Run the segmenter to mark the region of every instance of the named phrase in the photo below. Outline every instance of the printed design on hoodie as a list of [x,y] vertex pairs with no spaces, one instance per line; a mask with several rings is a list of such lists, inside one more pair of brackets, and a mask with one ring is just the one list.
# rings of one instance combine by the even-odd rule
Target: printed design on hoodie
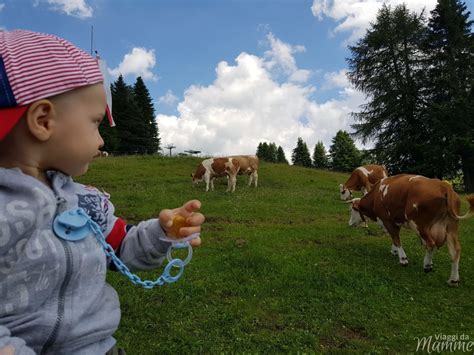
[[109,204],[108,200],[104,194],[98,193],[94,194],[83,194],[85,195],[78,194],[78,206],[84,209],[86,213],[90,216],[93,221],[98,224],[104,234],[107,229],[107,215],[109,208]]

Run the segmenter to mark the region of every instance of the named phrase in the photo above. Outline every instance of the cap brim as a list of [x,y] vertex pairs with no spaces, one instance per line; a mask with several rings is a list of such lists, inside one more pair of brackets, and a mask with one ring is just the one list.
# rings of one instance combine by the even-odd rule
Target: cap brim
[[28,105],[24,105],[22,106],[18,106],[11,108],[6,108],[0,109],[0,140],[3,140],[6,136],[12,129],[17,123],[24,114],[28,108]]
[[110,126],[110,127],[114,127],[115,125],[114,118],[113,120],[112,114],[110,110],[109,105],[107,105],[106,108],[106,113]]

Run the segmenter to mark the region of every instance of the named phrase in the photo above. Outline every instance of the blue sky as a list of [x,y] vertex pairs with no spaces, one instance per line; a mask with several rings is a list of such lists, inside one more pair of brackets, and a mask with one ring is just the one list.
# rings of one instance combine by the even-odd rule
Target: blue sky
[[[267,141],[282,145],[289,159],[298,137],[303,137],[311,151],[318,140],[322,140],[328,148],[338,129],[350,130],[351,112],[364,102],[364,97],[351,88],[344,75],[347,65],[345,59],[350,54],[346,47],[363,34],[383,2],[376,0],[133,0],[0,0],[0,28],[8,30],[19,28],[54,34],[65,38],[89,53],[91,46],[90,41],[91,25],[94,29],[94,47],[106,61],[113,79],[121,72],[128,83],[133,83],[137,75],[143,77],[154,101],[162,144],[174,143],[178,152],[188,149],[196,149],[212,155],[226,154],[255,153],[258,142]],[[416,12],[424,7],[430,10],[434,7],[436,0],[410,0],[407,5]],[[390,4],[399,4],[400,0],[389,0]],[[472,0],[466,2],[472,12]]]

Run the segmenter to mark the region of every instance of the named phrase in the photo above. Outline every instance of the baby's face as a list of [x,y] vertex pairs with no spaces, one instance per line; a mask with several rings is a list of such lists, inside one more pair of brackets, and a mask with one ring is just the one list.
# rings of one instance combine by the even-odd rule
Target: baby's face
[[106,98],[103,86],[102,84],[95,84],[87,87],[81,88],[59,96],[51,100],[54,104],[55,109],[57,113],[57,119],[55,122],[54,133],[51,139],[51,159],[49,159],[51,167],[72,176],[76,176],[81,175],[87,172],[89,164],[99,152],[99,148],[103,146],[104,142],[99,132],[98,128],[100,123],[104,117],[106,109]]

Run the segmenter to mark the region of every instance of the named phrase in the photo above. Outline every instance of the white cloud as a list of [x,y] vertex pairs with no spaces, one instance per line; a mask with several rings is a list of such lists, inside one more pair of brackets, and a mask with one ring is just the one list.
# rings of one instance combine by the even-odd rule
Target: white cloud
[[407,4],[409,10],[419,12],[425,8],[427,12],[431,11],[436,6],[436,0],[412,0],[408,1],[404,0],[314,0],[311,10],[314,16],[321,20],[325,17],[331,18],[338,23],[334,30],[335,33],[344,32],[350,32],[349,42],[353,42],[364,35],[366,30],[369,26],[370,22],[375,20],[378,11],[384,2],[388,5],[395,6],[403,3]]
[[178,100],[178,97],[174,95],[172,91],[170,90],[168,90],[165,95],[160,97],[158,100],[158,102],[163,104],[171,106],[175,104]]
[[110,74],[116,77],[121,74],[125,76],[129,75],[140,76],[144,79],[157,80],[156,76],[154,75],[152,71],[156,63],[155,54],[153,49],[147,50],[149,49],[138,47],[134,47],[132,51],[124,56],[124,58],[117,68],[109,69]]
[[336,72],[329,72],[324,74],[324,80],[325,80],[322,86],[323,89],[342,88],[348,87],[350,86],[349,81],[347,77],[347,69],[343,69]]
[[300,72],[289,48],[295,48],[273,37],[274,43],[278,43],[279,51],[272,46],[273,56],[267,53],[262,57],[243,52],[236,57],[234,65],[223,61],[217,64],[215,81],[207,86],[193,85],[185,91],[183,100],[177,105],[178,115],[168,115],[158,114],[157,119],[163,144],[175,143],[179,152],[189,149],[200,150],[209,155],[254,154],[259,142],[273,142],[282,146],[289,160],[298,138],[302,137],[312,152],[317,141],[322,140],[328,148],[338,129],[350,130],[350,125],[353,121],[350,115],[363,101],[363,95],[348,87],[341,89],[339,97],[323,103],[312,102],[311,95],[316,89],[312,86],[288,80],[282,82],[276,80],[274,70],[275,63],[279,60],[278,65],[286,64],[293,74]]
[[283,74],[287,75],[290,81],[305,83],[311,75],[311,71],[299,69],[297,68],[295,59],[293,55],[297,53],[301,53],[306,51],[306,47],[299,45],[293,46],[287,43],[286,43],[275,37],[273,33],[267,33],[267,40],[271,48],[265,52],[265,60],[266,58],[265,66],[271,70],[281,71]]
[[2,11],[4,9],[5,5],[4,3],[0,3],[0,11]]
[[90,18],[93,14],[92,8],[83,0],[45,0],[50,5],[53,10],[65,13],[65,14],[82,19]]

